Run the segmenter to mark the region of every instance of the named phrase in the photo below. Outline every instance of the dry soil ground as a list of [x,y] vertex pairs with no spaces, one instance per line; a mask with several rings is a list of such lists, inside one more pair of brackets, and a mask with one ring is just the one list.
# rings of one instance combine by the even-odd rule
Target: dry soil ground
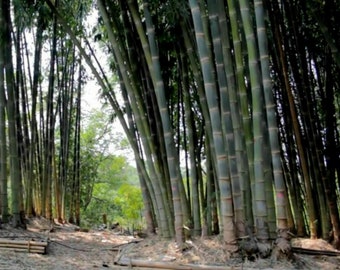
[[[240,258],[228,258],[223,249],[221,239],[217,237],[204,239],[200,238],[186,243],[187,249],[181,253],[174,242],[161,240],[155,236],[144,239],[135,238],[131,236],[123,235],[118,231],[104,230],[91,230],[87,232],[76,231],[77,227],[70,225],[53,225],[53,231],[50,224],[42,219],[32,219],[27,230],[14,229],[4,226],[0,231],[0,238],[28,240],[47,240],[49,244],[45,255],[32,253],[16,252],[9,249],[0,250],[0,269],[40,270],[45,269],[50,270],[117,269],[115,262],[127,258],[149,262],[155,262],[186,265],[190,264],[222,266],[226,269],[340,269],[340,256],[310,255],[295,254],[295,261],[275,261],[271,259],[258,259],[253,262],[244,261]],[[294,246],[312,249],[333,250],[331,246],[321,240],[293,239]],[[143,269],[127,267],[126,269]]]

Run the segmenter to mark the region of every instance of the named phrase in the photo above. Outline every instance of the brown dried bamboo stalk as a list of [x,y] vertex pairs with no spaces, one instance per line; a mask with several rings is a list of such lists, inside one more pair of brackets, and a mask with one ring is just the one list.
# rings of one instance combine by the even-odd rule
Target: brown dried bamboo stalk
[[36,253],[45,254],[46,252],[46,248],[48,244],[47,242],[28,241],[14,240],[4,239],[0,239],[0,250],[6,250],[4,249],[15,251],[27,252],[32,253]]
[[0,244],[0,247],[5,248],[16,248],[29,249],[33,249],[44,250],[47,248],[43,246],[38,246],[27,244],[29,245],[17,244],[8,243],[6,244]]
[[9,250],[17,252],[24,252],[33,253],[44,254],[47,252],[44,250],[28,249],[19,248],[7,247],[9,248],[0,247],[0,250]]
[[49,244],[47,242],[35,241],[28,241],[14,240],[4,239],[0,238],[0,245],[3,244],[15,244],[24,245],[28,246],[26,245],[41,246],[45,247]]

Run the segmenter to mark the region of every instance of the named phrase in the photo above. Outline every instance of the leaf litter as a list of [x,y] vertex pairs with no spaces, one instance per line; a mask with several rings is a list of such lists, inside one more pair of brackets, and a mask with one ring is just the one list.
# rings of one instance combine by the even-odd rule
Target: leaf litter
[[[69,224],[52,224],[44,218],[34,218],[29,220],[28,230],[16,229],[2,225],[0,232],[0,238],[23,240],[43,240],[48,242],[47,254],[39,254],[23,252],[16,252],[12,250],[0,250],[0,269],[5,270],[67,270],[108,269],[113,268],[118,259],[123,256],[134,259],[156,262],[165,262],[183,264],[223,266],[233,267],[241,269],[340,269],[340,256],[330,257],[331,256],[294,254],[295,261],[289,260],[257,259],[250,261],[239,256],[230,256],[223,247],[223,241],[221,236],[201,237],[194,238],[185,242],[184,247],[180,250],[174,241],[161,239],[157,235],[147,237],[143,239],[126,234],[119,229],[111,230],[98,230],[94,229],[81,231],[79,227]],[[292,239],[292,245],[303,248],[334,251],[333,247],[325,241],[320,239],[315,240],[300,238]]]

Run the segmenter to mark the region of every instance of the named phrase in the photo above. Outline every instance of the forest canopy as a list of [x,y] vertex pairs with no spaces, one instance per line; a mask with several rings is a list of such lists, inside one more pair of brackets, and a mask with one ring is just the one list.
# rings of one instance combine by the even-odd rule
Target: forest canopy
[[[2,221],[7,222],[10,214],[13,227],[24,226],[24,217],[38,216],[80,224],[80,210],[88,194],[84,190],[88,174],[84,164],[92,156],[83,154],[81,107],[85,83],[92,78],[97,81],[101,98],[109,109],[112,120],[119,121],[133,152],[143,204],[143,216],[148,234],[157,231],[162,238],[174,238],[179,245],[189,236],[220,234],[230,252],[237,249],[237,242],[244,238],[268,245],[273,239],[283,252],[290,247],[278,243],[289,241],[289,234],[330,240],[336,247],[340,248],[339,225],[340,194],[339,190],[340,156],[339,128],[340,124],[340,57],[339,6],[336,1],[300,0],[289,1],[237,0],[160,0],[34,1],[2,0],[0,10],[0,183]],[[124,184],[118,194],[124,195],[127,188]]]

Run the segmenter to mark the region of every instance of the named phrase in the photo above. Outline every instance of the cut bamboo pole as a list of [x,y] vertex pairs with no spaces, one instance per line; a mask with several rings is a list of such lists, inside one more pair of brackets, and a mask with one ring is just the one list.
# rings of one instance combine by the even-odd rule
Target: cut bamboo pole
[[135,267],[139,267],[153,269],[159,269],[188,270],[235,270],[244,269],[240,267],[236,267],[232,266],[233,267],[225,266],[203,265],[187,264],[183,264],[167,262],[155,262],[143,260],[135,259],[131,259],[126,257],[122,257],[118,262],[115,263],[119,265],[120,266],[126,266]]
[[32,245],[38,246],[42,246],[46,247],[48,244],[47,242],[43,241],[32,241],[34,240],[28,241],[18,240],[12,240],[0,238],[0,244],[7,244],[7,243],[27,245],[29,241]]
[[12,243],[9,243],[5,244],[0,244],[0,247],[4,247],[4,248],[8,247],[21,248],[34,248],[43,250],[47,247],[43,246],[35,245],[31,243],[25,244],[18,244]]
[[13,240],[5,239],[0,239],[0,249],[2,250],[6,249],[8,250],[25,252],[45,254],[48,243],[46,242],[36,241],[30,240],[32,241]]
[[44,250],[29,249],[9,247],[5,248],[6,247],[0,247],[0,250],[9,250],[17,252],[24,252],[31,253],[46,254],[46,251]]

